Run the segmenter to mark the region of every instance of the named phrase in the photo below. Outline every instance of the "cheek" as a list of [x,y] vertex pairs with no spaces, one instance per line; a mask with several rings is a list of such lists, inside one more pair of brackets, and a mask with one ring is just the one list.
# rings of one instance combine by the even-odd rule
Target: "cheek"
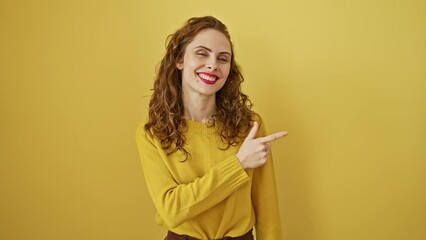
[[190,75],[194,74],[195,70],[199,67],[199,64],[195,61],[194,61],[191,59],[184,59],[186,60],[183,68],[184,75],[190,76]]
[[228,78],[228,77],[230,73],[230,66],[226,66],[228,67],[224,68],[222,74],[223,72],[224,77]]
[[201,60],[194,56],[188,56],[186,60],[186,63],[187,67],[194,68],[198,67],[204,63]]

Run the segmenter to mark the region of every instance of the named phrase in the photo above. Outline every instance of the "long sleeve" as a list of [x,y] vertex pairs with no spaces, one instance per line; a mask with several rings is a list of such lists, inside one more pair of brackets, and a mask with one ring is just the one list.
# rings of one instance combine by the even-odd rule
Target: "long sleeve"
[[144,131],[143,124],[139,124],[136,133],[136,139],[146,183],[150,194],[156,208],[161,218],[168,227],[175,227],[209,209],[222,201],[238,189],[251,180],[235,156],[230,157],[212,167],[208,171],[191,182],[185,183],[179,183],[174,176],[176,169],[174,169],[165,161],[178,161],[175,159],[169,158],[157,141]]
[[[266,164],[261,167],[256,168],[253,172],[252,195],[253,206],[254,206],[256,217],[256,222],[255,226],[256,228],[257,240],[281,240],[282,238],[278,199],[273,160],[270,152]],[[260,134],[262,136],[263,129],[261,129]]]

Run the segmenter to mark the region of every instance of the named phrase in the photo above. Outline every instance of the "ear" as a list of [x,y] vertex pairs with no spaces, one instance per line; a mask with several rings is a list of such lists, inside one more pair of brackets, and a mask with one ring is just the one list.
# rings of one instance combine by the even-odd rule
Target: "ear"
[[181,60],[178,60],[176,64],[176,68],[180,70],[183,70],[183,64],[184,66],[183,61],[183,59],[179,59]]

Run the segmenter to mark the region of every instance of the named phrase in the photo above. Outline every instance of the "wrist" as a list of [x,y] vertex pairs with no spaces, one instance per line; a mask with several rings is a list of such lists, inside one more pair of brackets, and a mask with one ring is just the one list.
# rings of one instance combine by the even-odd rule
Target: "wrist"
[[237,153],[236,155],[235,155],[239,162],[243,168],[244,169],[248,168],[247,167],[244,163],[245,162],[241,160],[243,159],[239,156],[238,155]]

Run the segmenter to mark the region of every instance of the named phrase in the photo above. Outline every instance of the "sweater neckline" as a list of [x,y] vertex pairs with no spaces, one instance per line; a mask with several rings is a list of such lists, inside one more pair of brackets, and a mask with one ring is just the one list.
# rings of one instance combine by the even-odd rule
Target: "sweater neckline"
[[212,124],[197,121],[188,119],[184,119],[188,127],[188,131],[192,131],[208,133],[216,133],[216,129],[215,125],[210,125]]

